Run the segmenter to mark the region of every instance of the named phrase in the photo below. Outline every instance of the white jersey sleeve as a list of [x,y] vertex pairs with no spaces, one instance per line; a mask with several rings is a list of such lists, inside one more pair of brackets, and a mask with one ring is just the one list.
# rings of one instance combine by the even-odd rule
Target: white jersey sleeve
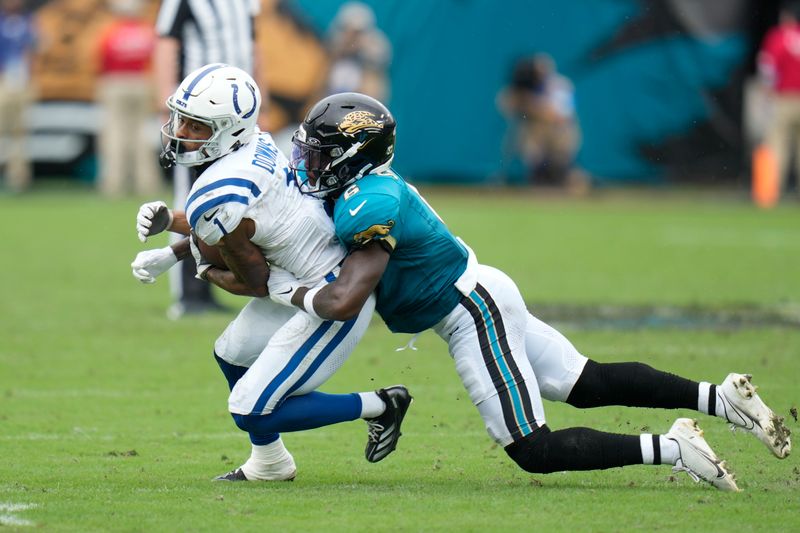
[[262,132],[255,139],[238,150],[221,158],[204,170],[193,184],[186,207],[186,215],[192,229],[200,240],[209,245],[217,245],[225,235],[235,230],[245,218],[254,221],[255,233],[249,238],[262,252],[271,265],[285,270],[307,285],[314,286],[336,269],[345,256],[345,251],[336,238],[334,225],[321,200],[301,194],[289,167],[289,162],[277,147],[269,134]]
[[228,233],[238,227],[243,217],[244,210],[240,204],[227,203],[213,209],[210,209],[199,218],[194,225],[193,228],[197,237],[209,245],[215,245]]
[[186,205],[186,215],[190,225],[197,237],[210,246],[216,245],[220,239],[238,227],[250,206],[258,201],[263,193],[263,185],[257,183],[257,178],[251,177],[229,177],[217,178],[218,172],[213,172],[208,176],[207,170],[194,185]]

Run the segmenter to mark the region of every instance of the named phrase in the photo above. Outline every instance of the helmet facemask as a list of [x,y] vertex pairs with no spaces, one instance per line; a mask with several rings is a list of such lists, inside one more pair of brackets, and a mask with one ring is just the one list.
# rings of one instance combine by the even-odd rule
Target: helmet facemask
[[[305,131],[302,127],[293,135],[292,144],[291,167],[295,173],[295,177],[302,193],[320,197],[344,187],[357,178],[349,176],[350,166],[346,164],[345,160],[351,158],[356,152],[361,143],[357,143],[345,153],[341,147],[335,144],[320,144],[316,138],[311,138],[306,141]],[[368,169],[366,168],[360,172],[359,177]]]
[[317,138],[308,138],[302,124],[292,137],[292,152],[290,166],[295,173],[295,179],[302,193],[318,197],[325,197],[348,186],[369,172],[389,167],[393,158],[393,154],[384,162],[377,167],[362,151],[374,138],[362,133],[346,150],[338,144],[321,144]]
[[[171,151],[174,163],[183,166],[197,166],[218,159],[222,154],[220,139],[226,130],[230,129],[234,121],[229,117],[221,117],[213,119],[207,119],[176,110],[168,103],[171,109],[170,120],[161,127],[161,136],[167,140],[164,144],[164,152]],[[209,126],[212,135],[207,139],[191,139],[178,137],[176,133],[180,126],[180,121],[186,117]],[[202,144],[197,150],[188,150],[185,144]],[[241,143],[236,141],[229,151],[234,151]]]

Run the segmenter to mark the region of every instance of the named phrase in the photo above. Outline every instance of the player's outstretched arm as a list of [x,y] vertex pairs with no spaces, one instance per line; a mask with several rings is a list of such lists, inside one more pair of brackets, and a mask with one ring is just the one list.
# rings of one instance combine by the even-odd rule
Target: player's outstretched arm
[[389,252],[382,242],[374,241],[353,252],[347,257],[342,265],[340,273],[336,280],[320,288],[310,290],[304,287],[298,289],[292,297],[292,303],[319,317],[330,320],[346,321],[357,316],[363,306],[378,284],[387,266],[390,256]]

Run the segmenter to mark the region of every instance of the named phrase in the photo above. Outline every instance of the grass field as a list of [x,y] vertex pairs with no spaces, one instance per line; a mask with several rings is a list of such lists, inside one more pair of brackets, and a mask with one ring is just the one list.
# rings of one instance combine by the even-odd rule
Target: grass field
[[[731,433],[722,421],[692,412],[614,408],[583,410],[547,403],[548,422],[554,429],[578,424],[621,433],[664,432],[678,415],[697,417],[711,445],[736,471],[743,493],[720,493],[666,467],[633,467],[600,472],[527,475],[493,445],[455,374],[445,346],[432,332],[421,336],[417,351],[394,352],[409,338],[390,335],[377,318],[346,366],[321,389],[328,392],[363,391],[403,381],[415,396],[397,452],[377,465],[364,461],[365,425],[361,421],[283,437],[300,469],[295,483],[218,484],[209,479],[241,464],[250,445],[226,412],[226,386],[211,356],[211,345],[233,313],[169,322],[164,313],[170,299],[166,280],[144,287],[131,277],[128,265],[141,246],[133,229],[138,200],[106,202],[86,191],[40,191],[21,197],[0,196],[0,222],[5,250],[0,255],[5,285],[0,303],[0,527],[52,531],[572,531],[682,530],[701,531],[800,530],[800,452],[780,462],[749,434]],[[764,397],[800,436],[800,426],[788,413],[800,403],[800,214],[795,203],[764,213],[737,199],[718,201],[689,195],[607,194],[591,199],[538,198],[523,191],[507,193],[422,190],[454,231],[472,244],[482,262],[502,268],[516,280],[534,313],[553,320],[584,353],[600,361],[639,360],[692,378],[718,382],[730,371],[751,372]],[[701,318],[658,322],[651,328],[630,320],[593,320],[609,309]],[[225,303],[236,307],[244,301],[226,296]]]

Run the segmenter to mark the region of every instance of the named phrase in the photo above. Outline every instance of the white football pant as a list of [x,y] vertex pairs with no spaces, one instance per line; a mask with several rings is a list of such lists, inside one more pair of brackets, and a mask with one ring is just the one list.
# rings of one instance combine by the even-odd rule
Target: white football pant
[[546,398],[562,401],[566,399],[585,365],[586,358],[579,354],[568,340],[554,329],[529,314],[517,286],[506,274],[492,267],[478,265],[478,285],[455,309],[433,328],[448,344],[458,373],[474,405],[478,408],[489,434],[498,444],[505,446],[529,434],[545,423],[540,382]]
[[315,390],[336,372],[347,359],[367,329],[375,307],[375,296],[370,296],[358,316],[347,322],[329,321],[313,317],[304,311],[278,304],[267,298],[252,299],[215,342],[215,352],[220,358],[233,365],[250,368],[232,389],[229,399],[229,411],[235,414],[269,414],[288,396],[305,394]]

